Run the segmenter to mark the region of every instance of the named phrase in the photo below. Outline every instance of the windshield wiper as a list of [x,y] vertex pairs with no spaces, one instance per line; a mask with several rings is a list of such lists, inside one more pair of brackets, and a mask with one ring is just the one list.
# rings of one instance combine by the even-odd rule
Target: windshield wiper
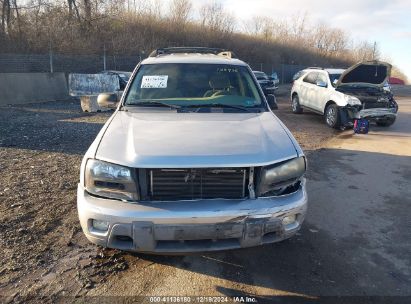
[[220,103],[211,103],[209,104],[196,104],[183,106],[182,108],[204,108],[216,107],[221,108],[227,108],[236,109],[248,112],[252,112],[249,108],[240,106],[231,105]]
[[182,107],[177,105],[176,105],[158,101],[145,101],[143,102],[138,102],[130,104],[126,104],[125,106],[153,106],[168,107],[174,109],[179,109]]

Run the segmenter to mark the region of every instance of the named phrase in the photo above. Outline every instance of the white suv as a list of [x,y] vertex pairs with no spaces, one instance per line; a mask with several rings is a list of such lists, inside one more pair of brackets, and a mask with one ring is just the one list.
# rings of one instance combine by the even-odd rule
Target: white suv
[[301,114],[305,108],[325,116],[325,123],[332,128],[342,129],[352,125],[355,118],[364,118],[374,121],[381,126],[388,126],[393,124],[396,118],[396,114],[398,110],[398,106],[393,97],[392,93],[383,88],[390,74],[391,66],[390,64],[378,61],[361,62],[353,66],[346,70],[342,69],[334,69],[308,68],[302,71],[301,75],[294,81],[291,93],[291,101],[293,113]]

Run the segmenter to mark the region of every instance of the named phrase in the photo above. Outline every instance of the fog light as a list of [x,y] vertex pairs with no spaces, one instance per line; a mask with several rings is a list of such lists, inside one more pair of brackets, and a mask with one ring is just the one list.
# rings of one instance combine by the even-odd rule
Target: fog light
[[290,216],[285,216],[282,221],[283,225],[286,226],[292,224],[296,221],[296,215],[288,215]]
[[104,232],[108,231],[109,226],[109,222],[98,220],[93,219],[92,221],[92,225],[94,229],[99,231]]

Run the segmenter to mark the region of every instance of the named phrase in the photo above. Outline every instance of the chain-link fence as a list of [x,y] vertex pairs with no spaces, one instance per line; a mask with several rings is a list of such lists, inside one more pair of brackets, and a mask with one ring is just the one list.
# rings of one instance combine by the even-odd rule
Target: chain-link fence
[[[105,70],[132,71],[140,60],[145,58],[141,55],[132,56],[108,55],[67,55],[48,53],[50,54],[0,54],[0,73],[25,73],[44,72],[48,73],[53,72],[76,73],[98,73]],[[259,70],[271,75],[276,72],[282,84],[291,82],[294,74],[307,67],[305,65],[285,64],[261,63],[249,63],[253,70]]]
[[274,73],[276,73],[279,79],[281,84],[283,84],[292,82],[292,78],[294,74],[301,70],[306,68],[308,66],[306,65],[284,64],[261,63],[249,63],[250,67],[254,70],[262,71],[266,73],[266,74],[270,76]]
[[119,56],[109,55],[105,56],[93,55],[67,55],[55,54],[49,53],[51,54],[0,54],[0,73],[23,73],[46,72],[83,73],[96,73],[107,70],[132,71],[141,59],[141,56]]

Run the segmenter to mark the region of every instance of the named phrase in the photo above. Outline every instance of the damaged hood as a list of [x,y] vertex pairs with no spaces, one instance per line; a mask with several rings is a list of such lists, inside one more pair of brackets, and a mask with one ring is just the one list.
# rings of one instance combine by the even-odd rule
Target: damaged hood
[[96,153],[96,158],[102,160],[130,167],[149,168],[184,168],[207,167],[233,167],[262,166],[297,157],[297,151],[291,139],[278,119],[271,112],[253,113],[179,113],[172,111],[168,112],[146,112],[118,111],[105,132]]
[[374,86],[383,87],[385,82],[387,81],[390,75],[392,66],[386,62],[378,61],[365,61],[354,65],[346,70],[345,70],[336,83],[336,87],[348,85],[360,85],[362,84]]

